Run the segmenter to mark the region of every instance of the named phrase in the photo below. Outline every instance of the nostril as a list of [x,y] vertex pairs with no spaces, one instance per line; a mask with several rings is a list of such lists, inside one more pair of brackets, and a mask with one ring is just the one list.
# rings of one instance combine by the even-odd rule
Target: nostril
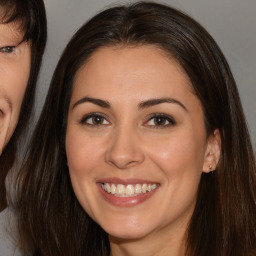
[[143,162],[144,156],[144,155],[141,151],[140,153],[140,149],[135,150],[129,151],[128,150],[122,154],[121,152],[108,152],[106,155],[106,161],[110,164],[120,169],[126,169],[134,166]]

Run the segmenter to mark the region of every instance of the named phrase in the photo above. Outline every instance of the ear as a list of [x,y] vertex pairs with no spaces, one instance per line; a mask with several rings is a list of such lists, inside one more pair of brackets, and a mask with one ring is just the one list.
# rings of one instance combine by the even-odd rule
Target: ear
[[221,150],[221,139],[220,132],[217,128],[208,138],[204,161],[203,170],[204,173],[208,173],[214,171],[216,168],[220,158]]
[[2,153],[4,148],[7,143],[8,138],[8,134],[10,123],[11,116],[10,113],[8,113],[4,114],[1,109],[0,112],[0,156]]

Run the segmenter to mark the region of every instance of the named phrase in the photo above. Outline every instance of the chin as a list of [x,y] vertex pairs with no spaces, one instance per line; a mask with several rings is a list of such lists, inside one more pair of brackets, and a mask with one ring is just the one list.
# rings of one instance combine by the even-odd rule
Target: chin
[[118,225],[107,226],[105,229],[103,226],[103,228],[108,235],[114,239],[121,240],[138,240],[146,236],[151,232],[149,228],[142,227],[138,227],[138,225],[130,226],[128,226],[128,227],[121,224],[116,224]]
[[112,240],[121,241],[130,241],[139,240],[146,236],[146,234],[142,232],[137,232],[139,233],[135,232],[136,233],[132,232],[113,232],[111,233],[107,232],[107,233]]

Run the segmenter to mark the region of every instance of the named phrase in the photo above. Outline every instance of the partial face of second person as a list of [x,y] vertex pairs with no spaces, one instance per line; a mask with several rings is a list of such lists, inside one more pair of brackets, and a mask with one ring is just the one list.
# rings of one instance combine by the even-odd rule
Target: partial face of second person
[[15,22],[6,24],[0,23],[0,155],[10,139],[14,131],[17,124],[22,103],[29,77],[31,57],[31,48],[29,42],[22,42],[24,34],[21,30],[19,22]]
[[216,166],[218,159],[219,145],[215,135],[207,136],[205,128],[203,110],[200,102],[194,93],[188,77],[176,61],[162,51],[152,46],[141,46],[139,47],[108,47],[97,50],[90,59],[76,74],[68,117],[68,121],[66,137],[66,150],[72,185],[79,201],[84,209],[112,238],[125,239],[138,239],[151,236],[162,240],[163,234],[168,238],[173,235],[178,237],[183,235],[194,209],[197,195],[197,191],[202,172],[208,172]]

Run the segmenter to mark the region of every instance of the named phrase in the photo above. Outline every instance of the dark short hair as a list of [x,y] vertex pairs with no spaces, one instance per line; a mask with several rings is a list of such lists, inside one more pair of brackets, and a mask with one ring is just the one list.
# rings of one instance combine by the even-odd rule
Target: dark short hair
[[1,10],[0,17],[0,23],[6,23],[17,22],[20,26],[21,31],[24,32],[24,36],[23,41],[31,41],[31,68],[27,87],[21,108],[20,117],[15,132],[7,145],[0,159],[0,164],[1,168],[0,173],[0,209],[6,205],[5,200],[4,180],[7,173],[13,165],[16,156],[17,146],[22,135],[28,126],[34,102],[36,84],[41,64],[46,42],[47,34],[46,14],[43,0],[0,0],[0,6]]
[[32,241],[36,251],[44,255],[109,255],[109,246],[106,234],[83,210],[75,197],[70,180],[68,168],[66,164],[65,141],[67,118],[74,78],[78,71],[98,48],[112,46],[131,46],[152,45],[159,48],[177,60],[188,76],[193,87],[195,94],[201,102],[204,113],[205,128],[209,136],[215,129],[219,129],[221,136],[221,158],[215,172],[211,174],[203,174],[200,183],[196,207],[187,231],[187,250],[189,256],[222,255],[254,255],[256,248],[256,172],[254,156],[237,88],[228,64],[217,44],[205,29],[193,19],[180,11],[164,5],[148,2],[139,2],[134,4],[118,6],[107,9],[95,16],[80,28],[66,47],[54,73],[50,87],[43,110],[33,136],[30,150],[20,173],[19,186],[19,221],[20,235],[23,246],[28,241]]

